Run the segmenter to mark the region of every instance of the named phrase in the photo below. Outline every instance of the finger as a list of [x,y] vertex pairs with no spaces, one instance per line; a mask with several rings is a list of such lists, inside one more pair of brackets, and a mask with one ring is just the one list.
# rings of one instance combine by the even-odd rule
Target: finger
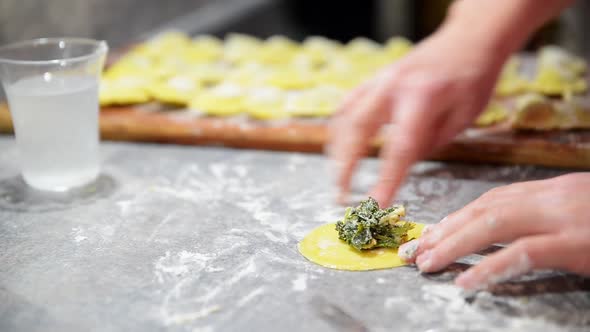
[[358,104],[359,100],[365,97],[368,92],[367,86],[358,88],[350,94],[344,102],[338,112],[330,122],[328,129],[329,133],[328,143],[326,147],[326,152],[328,156],[332,161],[336,175],[336,183],[340,188],[340,193],[338,199],[339,203],[344,204],[349,193],[350,182],[345,180],[351,178],[359,159],[362,158],[362,151],[354,151],[354,145],[349,145],[348,141],[344,139],[342,134],[347,132],[351,118],[351,111],[358,108],[354,104]]
[[367,98],[371,99],[371,92],[374,92],[380,85],[381,79],[373,78],[363,83],[348,94],[340,104],[336,113],[331,119],[328,127],[329,133],[329,141],[334,142],[337,138],[341,136],[343,132],[342,129],[347,127],[356,112],[363,108],[363,103],[365,103]]
[[524,236],[543,234],[555,231],[555,224],[546,220],[542,214],[536,214],[539,205],[519,202],[512,202],[490,209],[476,220],[465,225],[452,234],[444,238],[432,248],[423,252],[416,260],[418,266],[421,271],[428,272],[438,271],[460,258],[499,242],[506,243]]
[[370,195],[376,199],[382,206],[389,206],[391,199],[406,175],[408,169],[417,159],[431,137],[431,130],[428,130],[430,125],[428,118],[425,116],[432,104],[432,100],[426,96],[417,95],[410,96],[401,96],[399,100],[395,103],[396,110],[393,116],[395,125],[386,133],[387,137],[380,153],[381,164],[379,178]]
[[[398,255],[401,259],[407,263],[414,263],[417,256],[418,255],[419,239],[415,239],[402,244],[398,249]],[[424,226],[421,236],[425,235],[431,231],[434,225],[429,224]]]
[[[431,249],[443,239],[448,237],[452,234],[456,233],[463,227],[470,223],[480,221],[490,210],[500,210],[513,203],[518,199],[522,199],[523,195],[538,192],[544,183],[541,181],[531,181],[529,182],[519,183],[495,188],[485,193],[461,209],[444,218],[440,223],[435,225],[431,228],[430,232],[421,238],[417,252],[418,255],[427,250]],[[494,221],[490,219],[486,221],[491,223]]]
[[365,95],[363,99],[358,102],[355,111],[344,118],[335,131],[332,140],[331,154],[337,165],[337,178],[338,184],[341,189],[341,198],[348,194],[353,173],[360,159],[366,155],[367,150],[370,139],[374,137],[375,132],[382,123],[383,115],[378,113],[384,112],[385,105],[388,101],[388,92],[390,87],[386,84],[376,86]]
[[581,274],[590,275],[590,257],[586,254],[590,248],[590,244],[587,240],[589,236],[588,232],[575,232],[568,234],[555,234],[534,236],[521,239],[504,249],[484,259],[477,265],[458,276],[455,282],[458,286],[468,289],[485,289],[492,285],[513,279],[535,269],[559,269]]
[[436,141],[436,148],[439,148],[447,144],[455,137],[465,129],[471,126],[479,113],[483,111],[490,98],[490,95],[485,93],[485,89],[475,89],[478,91],[473,91],[472,85],[468,85],[467,91],[464,89],[458,89],[454,91],[455,93],[453,98],[456,100],[455,107],[448,112],[448,117],[445,121],[445,125],[439,133],[438,133]]
[[355,109],[354,105],[367,94],[373,84],[372,80],[363,83],[359,86],[355,88],[349,93],[348,93],[340,104],[338,111],[335,115],[335,117],[341,116]]
[[359,160],[363,157],[363,151],[351,151],[348,155],[347,159],[341,161],[337,161],[337,166],[336,170],[337,174],[337,184],[340,188],[340,192],[337,201],[341,204],[345,205],[347,204],[351,189],[351,185],[353,174],[358,165]]
[[473,267],[459,275],[454,282],[460,287],[471,290],[476,290],[485,289],[494,284],[501,283],[525,274],[534,268],[530,255],[531,251],[538,250],[539,245],[546,243],[550,236],[544,235],[526,239],[512,245],[496,253],[489,256]]
[[415,261],[416,253],[418,245],[418,240],[411,240],[401,245],[398,249],[398,254],[399,258],[400,258],[407,263],[412,263]]
[[434,140],[433,149],[437,149],[447,145],[450,142],[460,133],[465,129],[468,128],[473,121],[470,117],[464,116],[452,116],[455,112],[461,115],[466,114],[465,111],[455,110],[449,110],[446,114],[445,118],[441,120],[444,124],[441,128],[440,131],[436,133],[436,139]]
[[328,125],[328,142],[326,149],[329,157],[332,157],[332,151],[337,149],[333,146],[338,144],[338,141],[343,132],[343,128],[346,128],[350,120],[350,114],[358,108],[357,104],[366,97],[367,93],[372,89],[372,81],[367,81],[367,82],[356,88],[346,96],[342,103],[338,106],[338,111],[332,116]]

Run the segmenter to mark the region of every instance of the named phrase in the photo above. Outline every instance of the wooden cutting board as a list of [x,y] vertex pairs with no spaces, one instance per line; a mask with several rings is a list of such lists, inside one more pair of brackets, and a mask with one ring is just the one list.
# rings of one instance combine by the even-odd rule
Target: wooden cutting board
[[[321,120],[308,120],[304,119],[275,122],[261,122],[243,118],[221,118],[205,117],[186,111],[164,111],[156,104],[138,106],[102,108],[100,119],[100,129],[102,138],[106,140],[167,143],[193,145],[220,145],[228,147],[321,153],[327,137],[326,122]],[[555,167],[590,169],[590,131],[516,132],[506,127],[498,126],[493,128],[470,129],[458,137],[447,147],[433,154],[429,159],[474,162],[485,162],[515,164],[530,164]],[[13,127],[7,107],[3,104],[0,108],[0,132],[11,132]],[[379,143],[375,142],[371,155],[377,154]]]

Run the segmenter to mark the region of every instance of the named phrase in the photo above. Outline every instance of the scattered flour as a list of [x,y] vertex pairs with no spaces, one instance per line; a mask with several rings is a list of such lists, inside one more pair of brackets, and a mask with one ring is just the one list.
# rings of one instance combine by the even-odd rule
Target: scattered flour
[[131,200],[124,200],[116,203],[116,204],[119,208],[122,215],[125,216],[129,213],[130,209],[134,202]]
[[306,290],[307,286],[307,276],[304,274],[299,274],[297,278],[292,281],[292,290],[297,292],[301,292]]
[[212,163],[214,164],[210,164],[209,169],[212,174],[218,179],[223,181],[224,179],[225,181],[225,175],[228,168],[228,165],[225,163]]
[[257,297],[265,293],[266,289],[263,287],[254,290],[243,297],[237,302],[237,307],[242,307],[250,302]]
[[316,214],[315,218],[318,222],[325,223],[330,222],[334,222],[338,220],[342,217],[343,213],[343,208],[341,207],[331,206],[320,210],[321,211],[317,214]]
[[[529,306],[528,301],[522,301],[517,298],[496,297],[488,292],[467,292],[455,286],[447,284],[438,284],[436,285],[425,285],[421,288],[423,297],[429,306],[434,306],[443,316],[445,330],[465,330],[475,326],[494,326],[488,331],[561,331],[560,327],[546,320],[541,315],[538,319],[524,314]],[[519,313],[508,317],[492,308],[506,308]],[[587,317],[577,317],[576,320],[587,319]],[[501,301],[502,305],[498,306]]]
[[194,328],[193,327],[192,332],[214,332],[214,331],[213,327],[209,326],[204,326],[206,327],[202,327]]
[[214,256],[213,254],[202,254],[194,252],[189,252],[184,250],[173,256],[168,250],[165,255],[166,256],[161,257],[154,263],[155,273],[159,283],[163,283],[166,279],[180,277],[186,274],[190,271],[195,271],[197,272],[205,268],[207,264]]
[[74,238],[74,242],[78,244],[83,241],[87,240],[89,238],[83,234],[85,233],[83,229],[77,227],[73,227],[75,228],[72,228],[72,234]]
[[264,225],[266,229],[263,233],[270,241],[274,242],[285,243],[289,243],[289,227],[293,226],[288,223],[285,218],[274,212],[270,211],[270,199],[264,196],[238,202],[235,204],[243,209],[257,221],[262,225]]
[[233,169],[236,174],[240,177],[243,178],[247,176],[249,172],[247,167],[243,165],[234,165]]
[[88,237],[79,235],[77,235],[74,239],[76,243],[79,243],[83,241],[88,239]]
[[156,226],[150,235],[147,240],[149,242],[153,241],[155,237],[161,228],[163,226],[171,220],[172,220],[173,216],[174,215],[168,215]]
[[244,263],[238,268],[238,272],[235,273],[230,279],[226,281],[225,285],[228,286],[234,285],[242,279],[249,275],[256,273],[255,255],[251,257]]
[[[214,254],[203,254],[184,250],[174,254],[167,252],[154,263],[156,278],[159,284],[168,285],[159,312],[161,318],[165,325],[175,325],[188,324],[204,318],[222,309],[215,302],[229,292],[235,291],[235,287],[243,287],[246,278],[257,278],[258,272],[255,260],[257,255],[251,257],[235,267],[226,279],[212,278],[207,278],[208,283],[202,283],[204,275],[218,269],[214,267],[215,260],[221,255],[230,253],[222,250]],[[259,287],[244,296],[229,310],[245,305],[266,291],[264,287]]]
[[332,240],[322,239],[323,240],[319,241],[318,246],[320,249],[326,249],[332,246],[334,246],[334,242]]
[[403,298],[397,297],[389,297],[385,299],[384,304],[384,308],[386,309],[390,309],[398,307],[403,307],[407,305],[407,300]]
[[220,311],[221,307],[218,305],[213,305],[215,306],[206,307],[200,310],[192,312],[178,313],[167,315],[164,321],[165,325],[180,325],[188,323],[208,316],[213,313]]

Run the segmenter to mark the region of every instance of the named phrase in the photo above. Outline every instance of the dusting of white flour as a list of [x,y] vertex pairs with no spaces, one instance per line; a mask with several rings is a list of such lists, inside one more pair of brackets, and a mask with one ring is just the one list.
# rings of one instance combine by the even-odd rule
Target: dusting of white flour
[[306,290],[307,286],[307,276],[304,274],[299,274],[296,279],[295,278],[292,282],[292,290],[297,292],[301,292]]

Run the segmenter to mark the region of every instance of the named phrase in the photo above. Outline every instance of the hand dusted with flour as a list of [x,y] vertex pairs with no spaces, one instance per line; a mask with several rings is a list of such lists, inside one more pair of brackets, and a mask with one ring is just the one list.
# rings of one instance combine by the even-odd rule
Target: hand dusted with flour
[[495,243],[511,243],[504,249],[487,257],[479,264],[465,272],[455,280],[458,285],[468,289],[479,289],[517,277],[535,269],[557,269],[590,276],[590,214],[588,210],[590,187],[590,173],[577,173],[546,180],[518,183],[493,189],[465,207],[450,215],[442,222],[428,231],[418,242],[418,248],[409,260],[415,259],[418,266],[423,272],[432,272],[440,270],[457,259]]

